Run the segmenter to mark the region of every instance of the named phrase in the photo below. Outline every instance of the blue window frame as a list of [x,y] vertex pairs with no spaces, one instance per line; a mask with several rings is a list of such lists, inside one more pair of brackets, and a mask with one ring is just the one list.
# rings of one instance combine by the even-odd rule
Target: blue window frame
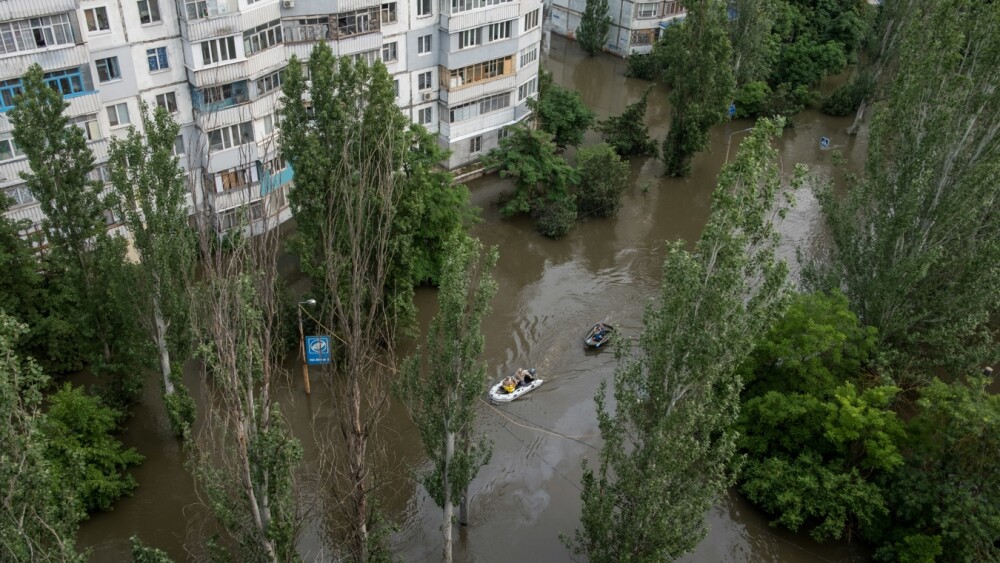
[[164,46],[146,50],[148,64],[150,72],[154,72],[164,70],[169,68],[169,64],[167,56],[167,52]]
[[13,107],[14,98],[23,91],[21,79],[13,79],[11,80],[0,81],[0,109],[5,111]]
[[85,91],[84,85],[83,74],[79,68],[49,72],[44,75],[44,81],[50,86],[61,93],[65,96],[69,96]]

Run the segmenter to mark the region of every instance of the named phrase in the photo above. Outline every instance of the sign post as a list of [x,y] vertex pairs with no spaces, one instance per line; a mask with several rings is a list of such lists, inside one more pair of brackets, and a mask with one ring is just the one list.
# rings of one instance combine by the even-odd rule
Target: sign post
[[312,306],[316,304],[316,300],[314,298],[298,303],[297,307],[298,321],[298,325],[300,336],[300,353],[303,360],[303,366],[304,386],[307,396],[311,393],[305,342],[302,320],[302,305],[308,305]]

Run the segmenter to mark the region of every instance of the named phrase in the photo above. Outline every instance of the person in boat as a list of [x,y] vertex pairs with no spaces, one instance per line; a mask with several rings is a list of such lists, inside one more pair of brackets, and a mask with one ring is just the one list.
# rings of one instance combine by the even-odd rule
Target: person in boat
[[515,377],[517,381],[518,385],[527,384],[531,382],[532,378],[529,370],[522,368],[517,370]]
[[514,391],[518,384],[514,377],[508,376],[503,381],[501,386],[507,393],[511,393]]
[[604,338],[607,329],[603,322],[600,322],[595,325],[594,330],[593,340],[599,342]]

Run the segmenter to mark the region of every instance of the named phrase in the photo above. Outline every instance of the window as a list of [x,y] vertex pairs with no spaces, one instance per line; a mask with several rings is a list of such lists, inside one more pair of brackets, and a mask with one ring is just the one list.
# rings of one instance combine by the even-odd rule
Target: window
[[360,61],[364,61],[369,67],[373,66],[378,59],[380,55],[378,50],[372,50],[359,53],[353,55],[354,62]]
[[431,79],[433,74],[429,71],[423,72],[418,75],[418,90],[426,90],[431,89],[432,85]]
[[97,114],[88,114],[69,119],[69,123],[78,126],[83,130],[85,138],[89,141],[97,140],[101,138],[100,130],[97,118]]
[[456,13],[492,6],[500,5],[504,3],[512,2],[514,0],[451,0],[451,12]]
[[427,125],[431,123],[433,118],[433,107],[429,107],[418,110],[418,122],[423,125]]
[[321,41],[328,38],[330,29],[328,16],[323,17],[303,18],[295,20],[285,20],[283,30],[283,42],[291,42]]
[[631,34],[631,45],[651,45],[655,40],[655,30],[634,30]]
[[394,89],[394,93],[396,98],[399,98],[399,80],[397,79],[393,81]]
[[537,60],[538,54],[538,49],[537,45],[521,51],[520,56],[520,67],[522,68],[531,63]]
[[532,29],[538,26],[539,22],[539,9],[537,9],[531,12],[530,12],[524,16],[524,24],[523,31],[527,31]]
[[24,184],[10,188],[4,189],[3,194],[12,200],[12,206],[27,205],[38,201]]
[[6,139],[0,139],[0,161],[9,160],[23,155],[16,146],[13,139],[8,138]]
[[45,73],[43,78],[46,84],[66,96],[84,91],[83,80],[83,74],[80,68],[73,68]]
[[510,74],[513,72],[513,56],[488,61],[449,71],[449,88],[455,88]]
[[506,21],[504,22],[496,23],[488,25],[488,41],[491,42],[511,37],[511,21]]
[[507,92],[500,94],[486,97],[479,100],[467,103],[451,108],[449,118],[452,123],[469,119],[490,112],[509,107],[511,93]]
[[171,113],[176,113],[178,109],[175,92],[166,92],[155,96],[156,105],[163,108]]
[[184,139],[183,135],[178,134],[175,140],[173,150],[173,155],[178,156],[185,154],[185,146]]
[[154,72],[165,70],[169,68],[166,47],[159,47],[151,49],[147,49],[146,53],[149,71]]
[[469,148],[470,154],[474,154],[478,153],[482,151],[482,136],[475,136],[470,139]]
[[263,119],[263,126],[265,134],[269,135],[277,131],[280,123],[280,116],[276,111],[275,113],[267,115]]
[[383,45],[382,52],[382,59],[385,63],[396,61],[398,58],[398,46],[397,42],[391,42]]
[[98,78],[101,83],[109,82],[122,79],[117,57],[111,57],[97,60],[96,63]]
[[216,175],[216,185],[220,190],[225,191],[233,189],[242,188],[252,185],[256,180],[256,175],[253,167],[238,169],[231,169],[221,172]]
[[201,49],[203,64],[208,65],[234,60],[237,58],[237,54],[235,44],[235,37],[230,36],[224,38],[206,41],[201,43]]
[[417,17],[424,17],[432,15],[431,0],[417,0],[417,6],[416,11]]
[[656,13],[657,3],[639,3],[637,6],[637,17],[641,19],[644,18],[651,18],[656,17]]
[[95,8],[85,9],[84,13],[88,31],[92,33],[107,31],[111,30],[106,7],[97,7]]
[[0,54],[6,54],[74,43],[73,31],[69,14],[57,14],[57,15],[0,23]]
[[257,89],[257,95],[260,96],[275,90],[281,87],[283,79],[283,69],[275,72],[258,79],[256,83]]
[[113,127],[126,125],[130,123],[128,108],[127,104],[123,102],[124,103],[115,104],[106,108],[110,124]]
[[431,52],[432,46],[432,35],[426,35],[418,38],[418,54],[426,54]]
[[161,17],[158,2],[158,0],[137,0],[140,23],[143,24],[149,24],[161,22]]
[[383,24],[396,23],[397,19],[396,2],[386,3],[381,5],[380,16],[380,22]]
[[502,140],[512,136],[513,132],[511,128],[507,127],[502,127],[498,132],[498,140]]
[[209,140],[209,151],[225,150],[248,142],[254,141],[254,137],[252,123],[248,121],[240,124],[220,128],[208,132]]
[[185,9],[188,20],[195,20],[207,17],[208,15],[207,0],[185,0]]
[[482,40],[482,28],[476,28],[459,32],[459,49],[463,49],[481,44]]
[[20,79],[12,79],[10,80],[0,81],[0,107],[7,109],[14,106],[14,98],[23,92],[23,87]]
[[282,43],[282,33],[280,20],[274,20],[268,23],[263,24],[251,30],[244,32],[243,36],[244,40],[244,49],[246,56],[262,51],[278,44]]
[[371,32],[380,30],[379,23],[380,13],[378,8],[365,9],[342,13],[337,16],[337,32],[340,37],[352,36],[352,35]]
[[533,78],[525,83],[519,86],[518,91],[518,101],[523,101],[527,97],[531,96],[537,92],[537,78]]

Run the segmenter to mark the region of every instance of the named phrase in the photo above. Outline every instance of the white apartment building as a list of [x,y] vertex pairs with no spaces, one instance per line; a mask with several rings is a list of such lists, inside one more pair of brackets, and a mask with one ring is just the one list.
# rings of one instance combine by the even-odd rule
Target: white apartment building
[[445,166],[453,169],[470,163],[495,146],[508,127],[528,117],[527,98],[536,95],[541,38],[542,0],[535,0],[357,0],[0,0],[0,190],[15,201],[8,216],[31,219],[36,230],[42,218],[39,206],[18,176],[28,165],[11,138],[11,126],[6,116],[29,64],[40,63],[48,81],[70,103],[66,113],[86,132],[97,163],[93,178],[106,179],[105,167],[110,137],[126,133],[129,124],[141,127],[139,101],[168,108],[183,128],[175,149],[188,173],[192,209],[210,210],[219,230],[230,229],[247,210],[252,219],[289,216],[286,194],[295,174],[279,156],[277,144],[278,105],[283,70],[292,54],[306,60],[316,42],[327,41],[336,55],[384,61],[395,80],[399,107],[412,119],[438,134],[440,144],[453,151]]
[[[681,0],[664,0],[648,2],[628,0],[609,0],[609,15],[612,19],[608,40],[604,50],[620,56],[628,56],[634,54],[645,54],[651,52],[653,43],[659,38],[662,29],[683,18],[685,13]],[[573,38],[578,28],[586,4],[586,0],[551,0],[551,22],[553,32]]]

